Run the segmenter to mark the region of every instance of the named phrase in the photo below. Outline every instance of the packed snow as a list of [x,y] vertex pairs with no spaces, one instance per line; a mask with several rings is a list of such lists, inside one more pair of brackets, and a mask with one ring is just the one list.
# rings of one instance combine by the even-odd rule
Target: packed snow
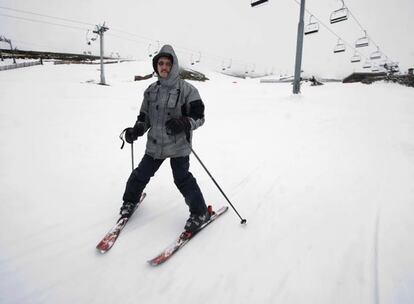
[[[107,86],[95,85],[99,80],[99,65],[45,65],[0,72],[0,152],[1,162],[0,185],[0,303],[14,304],[97,303],[282,303],[286,304],[319,303],[414,303],[414,220],[414,89],[394,84],[376,83],[371,85],[331,83],[318,87],[302,85],[302,95],[292,95],[290,84],[263,84],[257,79],[239,79],[202,69],[211,80],[203,83],[192,82],[199,90],[206,107],[206,124],[194,133],[193,147],[248,224],[243,226],[232,209],[203,231],[165,264],[152,268],[147,262],[179,235],[188,216],[187,206],[174,184],[169,163],[165,162],[146,188],[147,197],[125,228],[114,247],[103,256],[94,247],[116,221],[125,184],[131,170],[130,144],[120,151],[119,133],[125,128],[134,124],[145,88],[156,79],[134,82],[133,76],[151,73],[151,62],[130,62],[105,66]],[[191,156],[191,170],[197,179],[207,201],[217,209],[227,203],[195,158]],[[135,166],[145,151],[145,138],[140,138],[134,145]]]

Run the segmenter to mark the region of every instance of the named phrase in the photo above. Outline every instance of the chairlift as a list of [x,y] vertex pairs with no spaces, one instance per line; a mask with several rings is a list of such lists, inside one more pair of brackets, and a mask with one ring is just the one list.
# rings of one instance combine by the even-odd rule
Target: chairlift
[[157,47],[156,47],[154,52],[153,55],[156,55],[158,52],[160,48],[160,43],[157,39]]
[[388,59],[388,57],[387,57],[378,64],[379,66],[385,68],[386,70],[388,65],[388,68],[391,64],[391,63]]
[[336,53],[345,52],[346,48],[345,44],[344,44],[340,38],[339,37],[337,44],[334,49],[334,53]]
[[367,59],[364,64],[363,67],[364,69],[368,69],[372,67],[372,65],[368,59]]
[[355,47],[358,48],[365,47],[369,45],[369,39],[365,30],[364,31],[365,35],[363,35],[365,36],[358,39],[357,40],[355,44]]
[[356,63],[361,61],[361,57],[356,51],[353,56],[351,58],[351,63]]
[[223,59],[222,64],[222,71],[225,71],[226,69],[225,63]]
[[91,37],[90,31],[91,32],[88,28],[86,35],[86,41],[88,45],[91,45],[91,42],[97,40],[98,36],[98,34],[95,34],[95,35]]
[[195,60],[195,63],[200,63],[201,59],[201,52],[199,52],[199,56],[198,59]]
[[391,62],[389,65],[389,71],[393,72],[397,72],[401,71],[399,69],[399,63],[395,62]]
[[149,58],[150,57],[151,57],[157,54],[160,47],[160,43],[158,40],[157,43],[158,47],[152,47],[154,46],[150,43],[147,50]]
[[399,63],[397,62],[391,62],[390,64],[391,68],[398,69],[399,71]]
[[265,3],[269,1],[267,0],[251,0],[251,7],[255,7]]
[[378,72],[379,71],[379,67],[377,65],[373,65],[371,71],[374,72]]
[[232,59],[230,59],[229,66],[228,64],[227,69],[231,69],[232,65]]
[[201,59],[201,52],[200,52],[198,57],[195,61],[194,58],[193,54],[191,54],[191,60],[190,58],[191,65],[195,65],[196,63],[200,63]]
[[154,56],[153,55],[152,48],[152,44],[150,43],[147,50],[149,58],[150,57]]
[[391,62],[388,58],[388,56],[385,56],[385,59],[380,62],[380,66],[384,66],[388,65],[388,67],[391,63]]
[[251,73],[254,73],[255,71],[255,65],[253,65],[253,67],[251,71]]
[[319,23],[315,21],[313,23],[311,18],[315,16],[311,15],[309,21],[310,22],[306,25],[304,33],[306,35],[318,32],[319,30]]
[[380,59],[382,57],[382,53],[380,51],[378,46],[377,49],[377,50],[372,53],[371,52],[370,59],[373,60]]
[[345,5],[344,1],[343,0],[339,0],[342,2],[342,7],[332,12],[330,16],[330,22],[331,24],[336,23],[347,20],[348,18],[348,9]]

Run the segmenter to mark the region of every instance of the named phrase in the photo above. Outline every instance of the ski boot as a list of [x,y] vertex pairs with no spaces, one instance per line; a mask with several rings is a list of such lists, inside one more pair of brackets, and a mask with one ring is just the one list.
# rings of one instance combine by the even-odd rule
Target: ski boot
[[121,208],[120,207],[120,212],[121,218],[129,218],[135,210],[136,206],[136,204],[131,202],[124,202]]
[[212,214],[213,214],[212,207],[208,205],[208,210],[203,214],[199,215],[195,214],[190,214],[190,216],[188,220],[187,220],[184,228],[186,233],[190,234],[189,235],[193,234],[200,229],[203,224],[209,221]]

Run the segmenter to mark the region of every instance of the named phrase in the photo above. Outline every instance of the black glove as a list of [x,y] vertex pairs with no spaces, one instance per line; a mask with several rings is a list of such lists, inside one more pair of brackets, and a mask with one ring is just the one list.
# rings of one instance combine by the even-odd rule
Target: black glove
[[130,144],[145,133],[145,128],[143,123],[141,123],[137,122],[134,126],[133,128],[127,128],[125,131],[125,140]]
[[187,132],[191,129],[191,125],[189,119],[186,117],[183,117],[179,118],[172,118],[167,121],[166,124],[165,123],[167,129],[174,135],[178,134],[182,132]]

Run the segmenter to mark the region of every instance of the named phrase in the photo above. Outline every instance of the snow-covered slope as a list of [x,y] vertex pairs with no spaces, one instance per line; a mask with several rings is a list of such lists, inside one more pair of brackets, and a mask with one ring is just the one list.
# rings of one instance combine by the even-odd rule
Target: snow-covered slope
[[[173,182],[169,163],[165,162],[147,188],[148,197],[126,227],[114,248],[104,256],[96,252],[95,245],[116,220],[125,184],[131,169],[130,147],[120,151],[119,133],[135,121],[145,88],[153,81],[133,82],[133,75],[146,74],[151,68],[149,63],[134,62],[106,66],[108,86],[98,86],[89,81],[99,79],[98,65],[50,65],[0,72],[1,105],[0,110],[0,303],[319,303],[414,303],[413,211],[414,187],[414,89],[386,83],[369,85],[332,83],[319,87],[303,86],[301,96],[291,96],[291,84],[260,84],[258,80],[243,80],[213,73],[207,75],[212,81],[196,84],[206,105],[206,124],[195,133],[194,148],[248,223],[243,227],[231,210],[193,240],[166,264],[154,269],[145,262],[180,234],[188,214],[187,208]],[[191,170],[196,177],[208,202],[218,207],[227,203],[193,157]],[[145,140],[140,138],[135,145],[135,164],[144,153]]]

